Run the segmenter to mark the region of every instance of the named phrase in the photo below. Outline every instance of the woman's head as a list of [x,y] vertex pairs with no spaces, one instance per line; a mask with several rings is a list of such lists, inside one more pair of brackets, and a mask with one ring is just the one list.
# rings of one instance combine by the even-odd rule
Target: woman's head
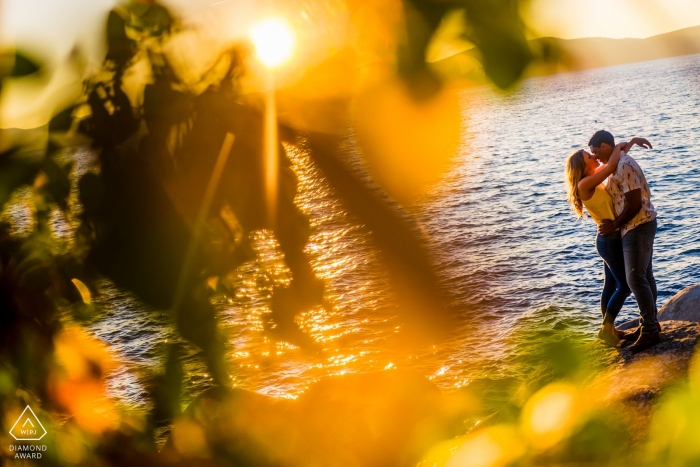
[[594,156],[583,150],[577,150],[567,158],[565,166],[565,178],[567,186],[567,200],[571,203],[573,211],[579,216],[583,218],[583,204],[578,192],[578,186],[580,181],[585,177],[593,174],[598,166],[598,162]]

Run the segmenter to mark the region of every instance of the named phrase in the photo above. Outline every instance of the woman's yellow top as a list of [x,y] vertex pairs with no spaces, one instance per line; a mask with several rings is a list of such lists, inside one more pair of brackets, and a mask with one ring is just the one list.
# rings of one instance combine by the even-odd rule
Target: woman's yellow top
[[582,201],[588,212],[593,219],[599,226],[603,220],[614,220],[616,216],[614,211],[612,198],[603,184],[599,184],[595,189],[592,197],[588,200]]

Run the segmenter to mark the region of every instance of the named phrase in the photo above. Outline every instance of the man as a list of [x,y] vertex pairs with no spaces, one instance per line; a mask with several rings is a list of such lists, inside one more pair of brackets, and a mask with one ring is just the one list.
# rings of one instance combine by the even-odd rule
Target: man
[[[621,234],[627,282],[637,301],[641,318],[639,328],[622,336],[624,340],[635,342],[628,349],[636,353],[660,343],[660,328],[657,318],[657,289],[652,270],[653,244],[657,227],[656,212],[651,202],[651,194],[642,170],[633,158],[626,154],[623,154],[614,173],[609,178],[608,189],[613,199],[616,217],[614,221],[604,221],[599,227],[599,234],[607,235],[619,229]],[[615,146],[613,134],[600,129],[590,138],[589,145],[591,151],[602,163],[607,163]],[[639,145],[646,148],[652,146],[645,139]]]

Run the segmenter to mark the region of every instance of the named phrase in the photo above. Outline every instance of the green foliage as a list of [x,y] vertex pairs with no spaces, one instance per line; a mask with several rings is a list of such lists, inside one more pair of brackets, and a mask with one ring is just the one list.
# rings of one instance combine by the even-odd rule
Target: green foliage
[[420,86],[425,87],[425,79],[416,81],[415,77],[426,76],[425,52],[428,44],[444,16],[451,10],[462,10],[464,20],[463,37],[475,45],[485,73],[492,82],[502,89],[510,88],[521,78],[526,68],[537,56],[536,51],[531,50],[525,35],[525,27],[521,14],[522,2],[518,0],[506,0],[486,1],[476,0],[448,1],[426,0],[411,0],[405,2],[407,23],[406,28],[408,39],[401,49],[399,55],[399,72],[415,87]]
[[74,106],[70,106],[53,116],[49,123],[49,132],[65,132],[69,130],[73,121],[72,115],[74,110]]
[[12,68],[9,74],[9,76],[17,78],[18,77],[25,77],[37,73],[41,70],[41,66],[35,61],[24,54],[16,53],[14,59],[14,63]]
[[527,66],[534,58],[524,33],[524,26],[520,14],[521,2],[517,0],[502,0],[485,2],[477,0],[465,1],[465,15],[467,23],[466,38],[474,43],[480,51],[480,57],[486,73],[497,86],[504,89],[510,87],[521,77]]
[[24,157],[18,156],[18,147],[0,154],[0,209],[3,209],[13,193],[22,186],[31,185],[38,173],[39,168],[37,163]]

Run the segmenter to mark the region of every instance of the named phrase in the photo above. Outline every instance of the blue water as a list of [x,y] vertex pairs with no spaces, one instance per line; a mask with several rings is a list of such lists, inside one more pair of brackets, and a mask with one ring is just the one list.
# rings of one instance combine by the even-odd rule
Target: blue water
[[[595,225],[590,218],[579,220],[571,212],[564,196],[563,161],[573,150],[584,147],[593,131],[607,128],[620,142],[637,135],[649,138],[655,149],[650,151],[635,147],[631,152],[645,172],[659,216],[659,229],[655,244],[654,267],[658,284],[660,305],[684,287],[700,281],[700,271],[697,267],[700,227],[695,220],[700,210],[700,169],[698,165],[700,84],[697,79],[700,57],[692,56],[527,80],[519,92],[507,98],[478,90],[464,93],[467,119],[466,148],[456,168],[426,207],[426,222],[435,237],[438,253],[445,257],[444,271],[456,288],[464,287],[463,302],[486,305],[504,323],[518,320],[522,312],[564,304],[576,308],[592,327],[597,321],[598,294],[601,286],[602,264],[594,249]],[[620,320],[635,317],[636,304],[630,298],[624,308]]]
[[[480,89],[464,92],[466,126],[463,151],[453,170],[428,198],[423,213],[425,225],[433,235],[435,252],[441,261],[441,271],[453,289],[458,291],[466,312],[480,316],[479,335],[492,345],[464,336],[461,346],[477,345],[489,355],[476,367],[469,367],[465,374],[520,376],[513,364],[524,343],[511,332],[517,328],[532,338],[536,328],[593,336],[600,324],[599,298],[604,270],[594,245],[596,227],[592,219],[576,219],[565,199],[563,169],[564,160],[574,149],[585,148],[591,133],[602,128],[611,131],[620,142],[637,135],[649,138],[654,150],[634,149],[630,152],[645,172],[658,214],[659,227],[655,243],[654,269],[659,291],[658,306],[685,287],[700,282],[700,224],[695,220],[700,213],[700,121],[698,110],[700,102],[700,55],[530,79],[512,96]],[[634,297],[629,297],[618,319],[618,323],[638,317]]]
[[[396,333],[395,302],[380,256],[360,223],[348,215],[306,155],[294,148],[288,148],[300,181],[297,202],[310,217],[315,231],[307,248],[317,274],[328,282],[328,309],[319,307],[299,317],[299,322],[325,350],[316,356],[267,336],[262,325],[272,286],[289,278],[273,236],[263,231],[255,235],[259,258],[235,271],[236,297],[217,297],[221,326],[230,336],[229,355],[232,384],[279,397],[295,397],[314,381],[328,375],[396,368],[414,368],[443,388],[457,388],[483,378],[525,378],[516,362],[523,354],[523,344],[546,335],[582,335],[603,356],[617,352],[594,341],[600,318],[598,297],[602,284],[602,263],[594,248],[595,226],[591,219],[577,220],[564,199],[563,164],[568,153],[584,146],[595,129],[608,129],[620,140],[642,135],[652,142],[654,150],[634,149],[631,154],[645,171],[659,219],[653,264],[659,288],[659,306],[684,287],[700,282],[700,155],[700,55],[525,80],[518,91],[507,96],[483,87],[462,92],[464,124],[463,144],[451,170],[421,201],[417,216],[429,234],[442,281],[454,291],[453,309],[464,318],[460,327],[434,347],[399,353],[394,346]],[[122,364],[110,378],[109,391],[128,406],[144,407],[143,377],[159,369],[163,343],[178,340],[165,312],[147,309],[133,297],[105,281],[101,313],[88,326],[89,331],[108,344]],[[185,402],[212,383],[195,349],[185,345]],[[19,194],[6,214],[18,232],[30,228],[27,193]],[[75,221],[56,213],[53,222],[55,234],[69,244]],[[76,160],[78,174],[94,167],[94,157],[89,150],[73,150],[64,157]],[[636,303],[629,298],[618,320],[636,317]],[[345,149],[352,158],[358,155],[351,140]]]

